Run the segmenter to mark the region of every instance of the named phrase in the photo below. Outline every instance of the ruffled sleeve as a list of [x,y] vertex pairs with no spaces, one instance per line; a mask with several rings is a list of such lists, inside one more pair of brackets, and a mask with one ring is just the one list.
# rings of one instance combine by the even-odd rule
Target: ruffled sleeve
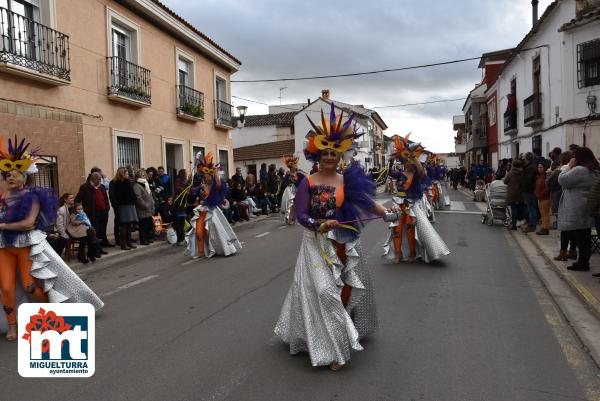
[[[338,212],[337,220],[341,222],[354,220],[362,218],[375,217],[373,211],[375,207],[376,185],[374,181],[365,175],[361,166],[357,163],[353,163],[344,171],[344,201]],[[350,224],[358,229],[364,225],[363,222]]]
[[297,189],[297,190],[294,202],[296,210],[297,221],[302,225],[310,230],[316,231],[319,229],[320,225],[319,221],[315,219],[310,216],[310,185],[309,180],[303,179]]
[[304,181],[305,175],[303,173],[299,172],[297,172],[295,185],[297,189],[299,187],[301,182]]
[[215,181],[213,181],[211,189],[209,194],[204,201],[204,205],[210,208],[217,207],[221,206],[226,198],[228,193],[228,189],[225,183],[221,183],[220,187],[221,188],[217,189]]

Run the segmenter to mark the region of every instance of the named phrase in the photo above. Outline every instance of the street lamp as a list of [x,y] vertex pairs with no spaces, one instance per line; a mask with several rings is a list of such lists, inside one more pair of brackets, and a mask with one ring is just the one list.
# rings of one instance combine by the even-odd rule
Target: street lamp
[[240,121],[243,125],[244,121],[244,117],[246,113],[247,109],[247,106],[246,106],[241,105],[236,107],[238,111],[240,117]]
[[596,113],[597,103],[597,99],[595,95],[593,95],[589,94],[586,99],[586,102],[591,115],[595,115]]

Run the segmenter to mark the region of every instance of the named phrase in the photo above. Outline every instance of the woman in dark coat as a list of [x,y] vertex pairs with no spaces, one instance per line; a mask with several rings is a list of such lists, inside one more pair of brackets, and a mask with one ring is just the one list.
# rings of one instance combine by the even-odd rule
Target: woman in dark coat
[[111,184],[114,188],[113,194],[114,193],[118,206],[120,229],[120,235],[119,235],[121,250],[129,250],[137,247],[132,244],[131,235],[131,227],[133,223],[137,222],[138,220],[135,204],[136,204],[136,196],[133,189],[133,185],[129,178],[129,174],[127,168],[119,168]]
[[523,163],[519,160],[512,161],[512,167],[505,177],[504,182],[507,186],[506,202],[511,208],[511,215],[512,219],[511,230],[517,230],[517,221],[520,214],[520,209],[523,202],[521,191],[520,183],[523,172]]

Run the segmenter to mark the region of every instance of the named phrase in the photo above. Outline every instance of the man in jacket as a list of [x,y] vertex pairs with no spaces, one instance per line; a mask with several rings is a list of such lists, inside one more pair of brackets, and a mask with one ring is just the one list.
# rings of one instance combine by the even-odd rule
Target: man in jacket
[[526,233],[531,231],[535,232],[538,217],[537,200],[534,192],[537,175],[537,166],[535,162],[536,156],[531,152],[527,152],[523,158],[524,167],[520,185],[521,189],[522,197],[527,209],[526,214],[527,226],[522,229]]
[[108,253],[101,249],[102,246],[107,247],[114,246],[108,242],[106,234],[110,205],[107,193],[105,188],[102,184],[102,176],[100,172],[94,171],[89,176],[86,182],[81,185],[75,200],[77,202],[81,202],[85,212],[89,218],[96,232],[96,236],[101,242],[96,250],[96,257]]

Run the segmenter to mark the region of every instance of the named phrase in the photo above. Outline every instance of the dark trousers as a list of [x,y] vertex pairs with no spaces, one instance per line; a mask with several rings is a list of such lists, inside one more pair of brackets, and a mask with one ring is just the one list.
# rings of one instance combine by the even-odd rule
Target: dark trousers
[[184,236],[185,215],[180,217],[175,217],[173,224],[173,227],[177,235],[177,242],[183,242],[185,237]]
[[522,196],[527,209],[526,213],[526,217],[528,226],[531,230],[535,230],[537,224],[538,214],[537,203],[537,199],[534,193],[528,192],[522,192]]
[[48,242],[55,252],[60,256],[62,256],[62,254],[68,242],[69,241],[65,238],[59,236],[55,238],[51,237],[46,238]]
[[117,244],[120,244],[120,224],[119,217],[118,208],[113,208],[114,216],[114,237]]
[[138,227],[140,244],[148,244],[153,238],[153,232],[154,227],[152,217],[146,218],[139,218]]
[[105,245],[108,242],[106,234],[106,230],[108,222],[109,212],[107,211],[96,211],[91,219],[91,223],[95,229],[97,238],[100,241],[101,245]]
[[576,251],[576,245],[574,241],[573,235],[573,231],[561,231],[560,234],[560,249],[565,251],[569,250],[570,251]]
[[581,267],[589,267],[589,262],[591,251],[591,229],[585,229],[581,230],[575,230],[571,231],[573,240],[579,249],[578,258],[576,264]]
[[92,257],[96,257],[95,244],[96,239],[93,233],[88,229],[88,235],[84,237],[78,238],[79,243],[78,258],[81,259],[85,258],[86,255],[85,250],[87,244],[88,251],[86,256]]
[[516,228],[518,219],[519,219],[520,213],[521,204],[517,203],[511,203],[510,206],[511,210],[512,228]]

